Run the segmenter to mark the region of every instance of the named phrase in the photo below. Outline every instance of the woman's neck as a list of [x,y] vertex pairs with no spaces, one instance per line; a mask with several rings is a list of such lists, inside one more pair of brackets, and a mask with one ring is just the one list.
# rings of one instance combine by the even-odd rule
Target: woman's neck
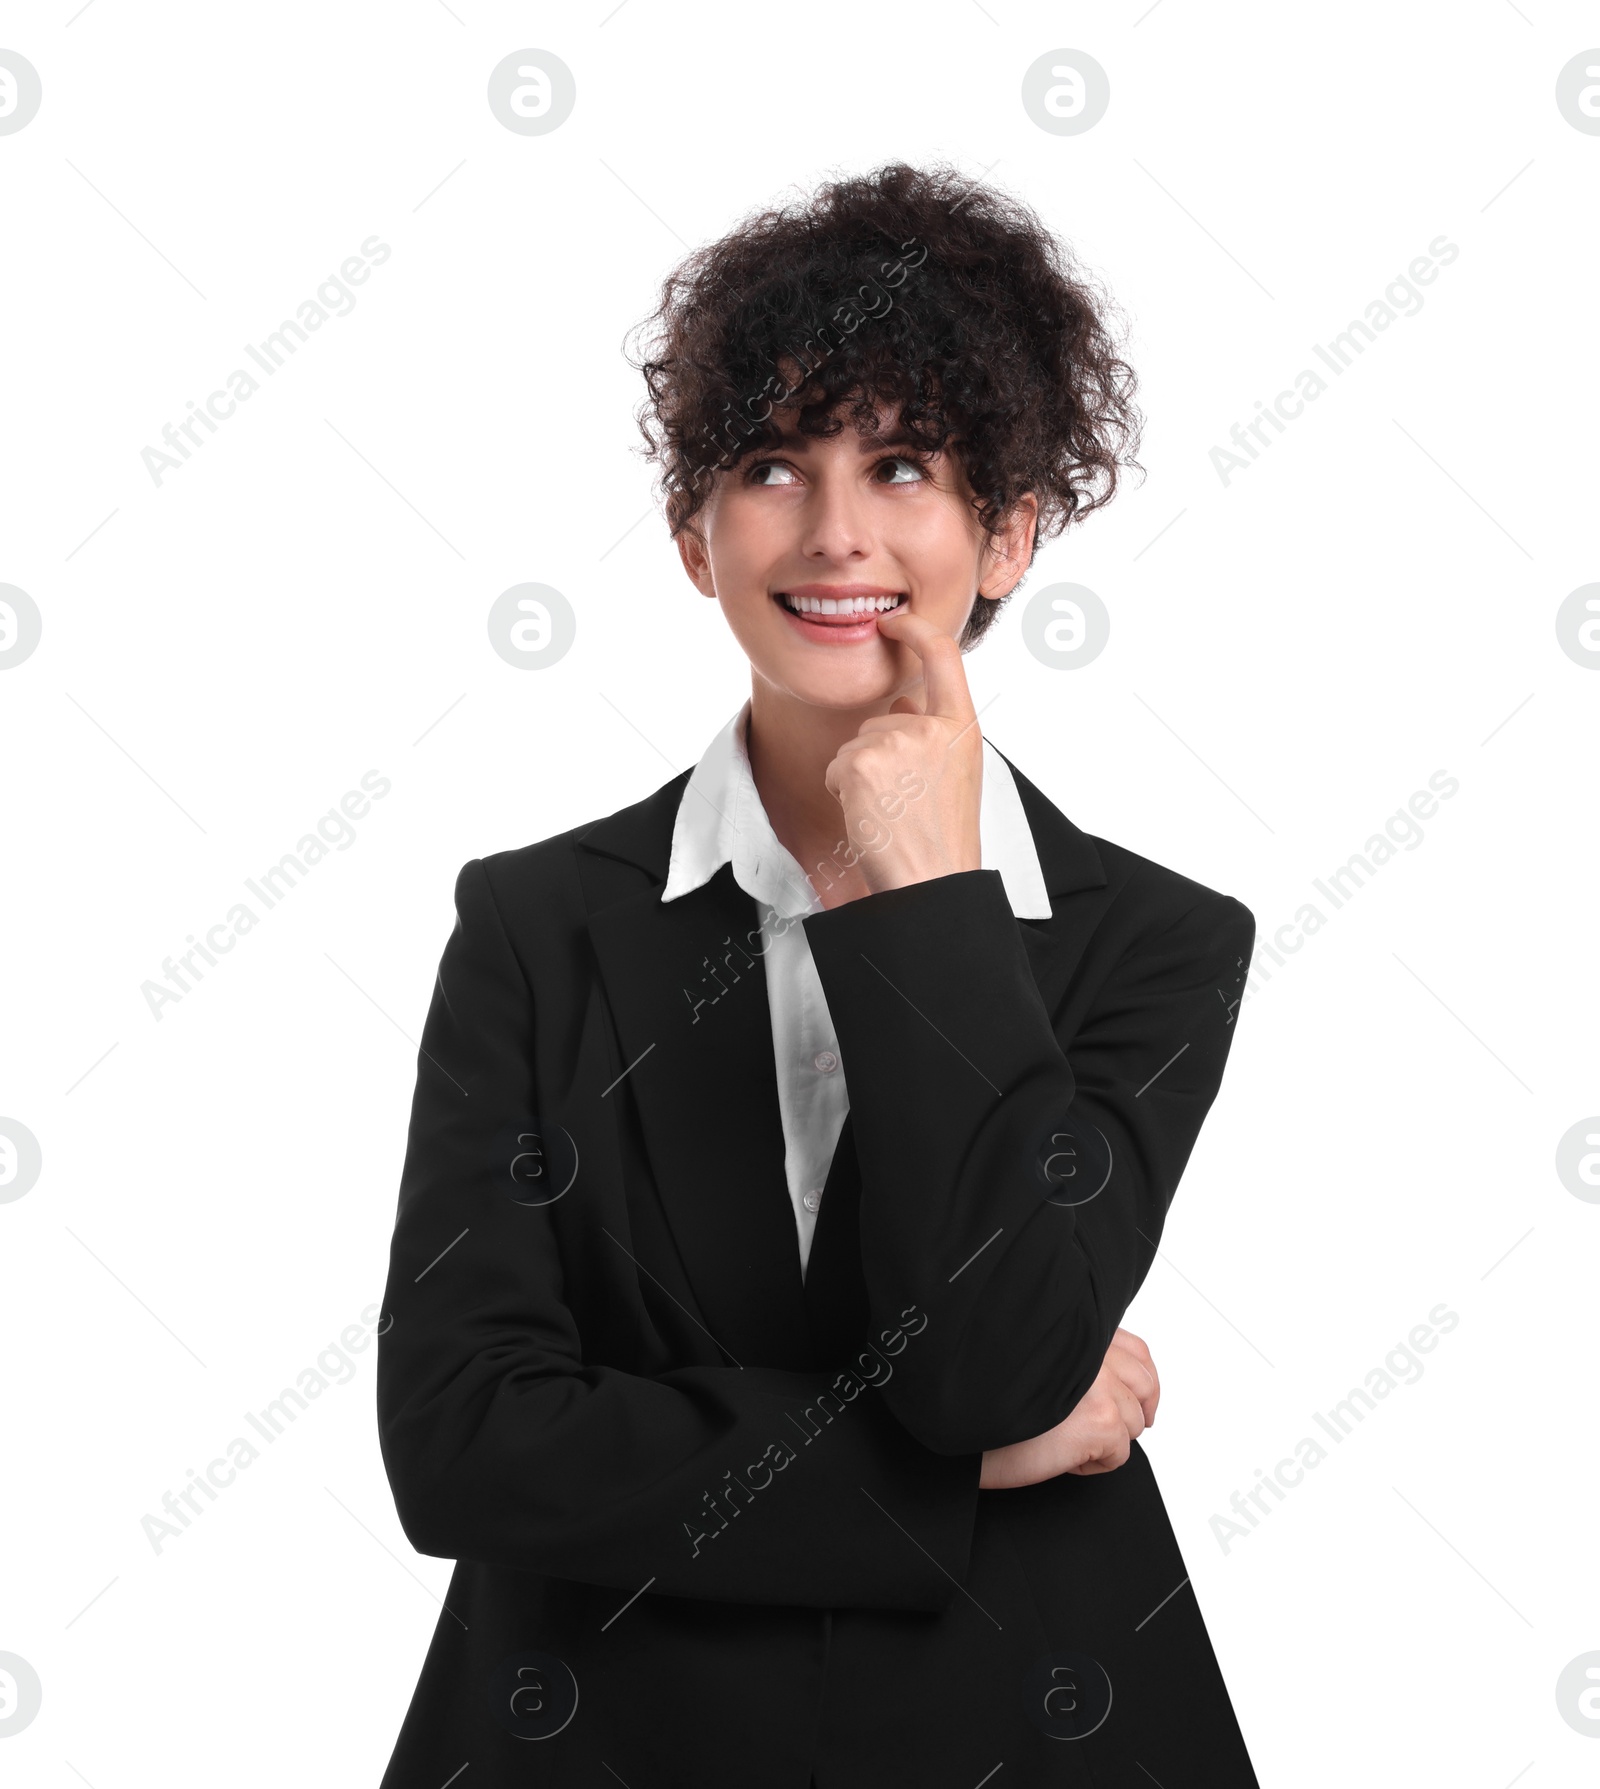
[[797,701],[758,678],[754,678],[746,744],[756,788],[774,833],[803,869],[823,904],[831,907],[869,892],[858,867],[852,867],[841,806],[825,784],[826,769],[846,741],[856,736],[864,719],[889,711],[889,700],[857,710],[825,709]]

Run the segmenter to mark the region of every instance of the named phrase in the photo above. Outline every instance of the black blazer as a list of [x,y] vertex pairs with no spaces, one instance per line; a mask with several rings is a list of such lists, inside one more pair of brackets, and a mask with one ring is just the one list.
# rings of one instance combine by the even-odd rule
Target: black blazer
[[1077,828],[1020,773],[1016,778],[1053,902],[1050,921],[1016,920],[996,870],[969,871],[859,899],[802,921],[834,1021],[850,1102],[802,1278],[789,1196],[757,910],[726,867],[695,893],[660,901],[685,772],[636,805],[554,838],[466,863],[423,1037],[377,1358],[379,1440],[403,1529],[418,1551],[459,1561],[382,1789],[475,1789],[539,1783],[582,1789],[877,1789],[1034,1785],[1251,1787],[1257,1783],[1147,1457],[1138,1442],[1120,1469],[980,1493],[980,1452],[1047,1431],[1079,1402],[1152,1261],[1168,1206],[1223,1073],[1254,938],[1243,904]]

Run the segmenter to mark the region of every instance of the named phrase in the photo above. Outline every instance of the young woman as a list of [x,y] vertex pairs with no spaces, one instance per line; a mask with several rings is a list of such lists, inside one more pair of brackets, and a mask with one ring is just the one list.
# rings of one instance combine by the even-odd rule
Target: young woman
[[419,1551],[459,1560],[384,1789],[523,1784],[878,1789],[939,1784],[1254,1785],[1252,1769],[1140,1437],[1160,1394],[1149,1350],[1118,1324],[1152,1262],[1167,1209],[1222,1075],[1255,926],[1242,904],[1077,827],[982,737],[961,665],[1048,535],[1107,500],[1133,450],[1136,415],[1100,300],[1030,210],[947,171],[893,165],[748,220],[665,282],[641,419],[689,580],[720,608],[751,665],[751,696],[692,770],[599,822],[464,866],[421,1051],[378,1358],[380,1441],[403,1527]]

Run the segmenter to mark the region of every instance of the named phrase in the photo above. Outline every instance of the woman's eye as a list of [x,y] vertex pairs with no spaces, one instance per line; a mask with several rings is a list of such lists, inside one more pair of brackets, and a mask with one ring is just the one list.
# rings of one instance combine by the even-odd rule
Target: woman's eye
[[919,463],[902,456],[893,456],[879,463],[879,472],[886,468],[897,468],[909,476],[900,476],[879,480],[888,483],[906,483],[923,481],[926,475]]
[[[788,475],[792,474],[792,469],[781,462],[768,461],[759,463],[751,468],[749,475],[750,482],[758,485],[777,484],[789,482]],[[787,475],[782,478],[767,479],[761,475],[769,472]]]

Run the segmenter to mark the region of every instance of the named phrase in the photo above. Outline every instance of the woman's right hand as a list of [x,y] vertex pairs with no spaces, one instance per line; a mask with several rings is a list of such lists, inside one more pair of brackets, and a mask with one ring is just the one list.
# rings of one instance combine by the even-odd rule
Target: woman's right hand
[[1095,1381],[1065,1420],[1041,1436],[983,1452],[979,1489],[1015,1488],[1042,1482],[1064,1473],[1092,1474],[1112,1471],[1129,1460],[1132,1440],[1153,1422],[1161,1390],[1150,1351],[1142,1339],[1118,1327]]

